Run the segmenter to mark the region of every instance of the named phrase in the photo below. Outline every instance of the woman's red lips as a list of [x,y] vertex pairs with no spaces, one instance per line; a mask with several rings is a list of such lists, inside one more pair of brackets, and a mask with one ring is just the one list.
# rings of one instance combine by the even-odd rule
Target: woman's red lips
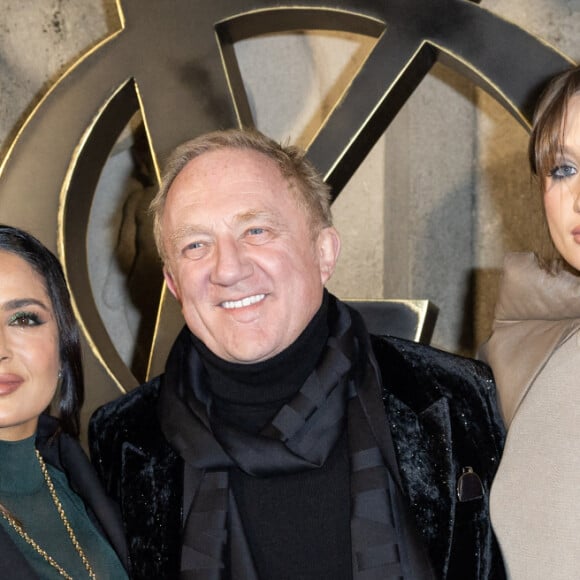
[[13,392],[23,383],[23,379],[19,376],[14,374],[0,374],[0,395],[4,395],[9,394]]

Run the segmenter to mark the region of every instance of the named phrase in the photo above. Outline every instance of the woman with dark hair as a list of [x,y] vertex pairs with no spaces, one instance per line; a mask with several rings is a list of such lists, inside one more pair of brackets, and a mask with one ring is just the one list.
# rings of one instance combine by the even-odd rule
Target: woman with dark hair
[[534,119],[529,148],[530,168],[537,179],[543,202],[547,247],[539,254],[510,254],[506,258],[492,335],[481,351],[483,356],[492,367],[497,385],[503,417],[509,431],[504,452],[491,492],[490,501],[492,522],[502,550],[509,576],[513,580],[569,580],[580,576],[580,522],[577,506],[580,502],[580,390],[578,382],[580,369],[580,67],[574,67],[552,79],[539,100]]
[[79,334],[62,269],[56,257],[33,236],[16,228],[0,225],[0,577],[20,580],[70,578],[127,579],[123,563],[126,559],[126,547],[121,525],[114,507],[106,496],[90,463],[78,443],[80,407],[83,401],[83,378]]

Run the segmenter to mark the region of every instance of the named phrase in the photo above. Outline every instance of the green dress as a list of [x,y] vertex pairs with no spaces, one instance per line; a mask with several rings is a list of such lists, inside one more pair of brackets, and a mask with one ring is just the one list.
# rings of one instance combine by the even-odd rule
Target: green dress
[[[16,442],[0,441],[0,502],[22,525],[27,534],[43,549],[75,580],[90,578],[87,571],[71,541],[49,491],[35,452],[35,436]],[[82,500],[70,487],[64,473],[47,464],[48,471],[67,518],[98,580],[126,580],[128,576],[114,550],[90,520]],[[15,531],[4,517],[0,517],[0,523],[42,580],[62,579],[61,574]]]

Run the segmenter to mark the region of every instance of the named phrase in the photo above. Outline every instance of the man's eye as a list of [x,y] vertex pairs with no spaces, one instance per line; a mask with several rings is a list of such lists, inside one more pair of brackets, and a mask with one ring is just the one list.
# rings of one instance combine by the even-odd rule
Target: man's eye
[[42,324],[42,320],[40,318],[36,313],[32,312],[17,312],[11,316],[8,323],[10,326],[21,327],[27,327],[36,326]]
[[182,255],[195,254],[199,253],[205,246],[204,242],[196,241],[194,242],[188,243],[182,250]]
[[564,179],[576,175],[577,171],[575,167],[565,164],[557,166],[550,171],[549,176],[554,179],[558,180],[559,179]]
[[182,257],[189,259],[198,259],[202,257],[206,253],[208,248],[208,244],[202,241],[195,241],[191,242],[184,246],[181,252]]
[[261,234],[265,233],[265,229],[260,227],[253,227],[248,230],[248,234],[253,236],[256,235],[261,235]]

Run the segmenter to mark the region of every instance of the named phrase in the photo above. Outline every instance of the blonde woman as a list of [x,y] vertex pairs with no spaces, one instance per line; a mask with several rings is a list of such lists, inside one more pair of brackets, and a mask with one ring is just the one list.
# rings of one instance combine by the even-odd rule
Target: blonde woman
[[580,69],[576,67],[559,75],[549,83],[538,103],[531,135],[529,153],[531,168],[537,178],[543,201],[545,220],[554,247],[545,255],[515,254],[507,255],[492,337],[482,349],[483,358],[492,366],[497,384],[503,417],[508,429],[506,446],[491,492],[491,516],[494,529],[500,544],[509,575],[512,580],[567,580],[580,577],[580,520],[577,506],[580,502],[580,302]]

